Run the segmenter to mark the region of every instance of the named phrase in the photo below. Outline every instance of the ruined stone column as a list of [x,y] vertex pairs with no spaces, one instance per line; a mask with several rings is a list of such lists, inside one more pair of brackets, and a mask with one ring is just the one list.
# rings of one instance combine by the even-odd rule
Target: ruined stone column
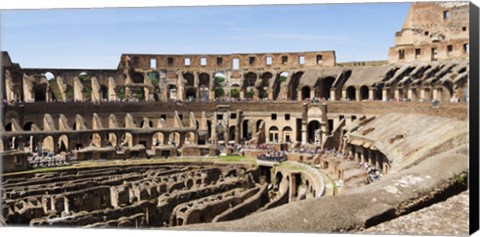
[[78,101],[82,102],[84,101],[83,94],[83,89],[84,89],[83,85],[80,81],[78,77],[74,77],[74,89],[73,87],[74,93],[74,101]]
[[396,88],[394,92],[394,98],[398,100],[400,100],[401,99],[400,90],[399,88]]
[[355,100],[357,101],[361,101],[361,96],[360,89],[356,89],[355,92]]
[[388,88],[383,88],[382,91],[382,96],[383,100],[388,100],[389,99],[388,92]]
[[196,88],[195,97],[196,99],[200,99],[200,92],[199,79],[199,75],[197,71],[195,71],[193,72],[194,78],[194,87]]
[[211,138],[214,145],[218,144],[218,136],[217,129],[216,129],[218,121],[217,120],[217,112],[214,112],[211,127]]
[[306,144],[308,141],[307,127],[308,117],[308,105],[307,103],[303,103],[302,120],[301,132],[302,134],[302,144]]
[[108,80],[108,97],[109,101],[116,101],[117,99],[117,95],[115,91],[115,89],[116,85],[113,77],[109,77]]
[[374,99],[375,101],[375,90],[372,88],[369,89],[369,94],[368,99],[373,101]]
[[346,89],[342,89],[342,99],[347,100],[347,94]]
[[297,87],[297,101],[302,101],[302,92],[300,89],[299,91]]
[[330,92],[330,96],[329,100],[332,101],[336,101],[336,91],[333,89],[331,89]]

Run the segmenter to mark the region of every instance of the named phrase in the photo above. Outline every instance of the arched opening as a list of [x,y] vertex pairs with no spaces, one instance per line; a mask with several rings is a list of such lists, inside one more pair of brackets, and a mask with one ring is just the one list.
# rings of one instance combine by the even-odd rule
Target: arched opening
[[96,147],[102,147],[102,139],[99,133],[92,133],[90,139],[91,146],[92,145]]
[[292,135],[293,135],[292,131],[293,131],[291,127],[287,126],[285,127],[284,127],[282,131],[283,131],[283,140],[284,142],[288,142],[288,143],[292,142]]
[[42,144],[42,148],[44,151],[48,151],[53,153],[55,152],[54,149],[54,138],[52,136],[48,136],[44,138]]
[[191,87],[195,86],[194,83],[194,75],[191,73],[184,73],[183,76],[186,81],[185,87],[186,86],[193,86]]
[[279,131],[278,127],[274,126],[272,126],[271,128],[270,126],[269,133],[269,141],[272,142],[279,142]]
[[33,124],[35,123],[31,122],[26,122],[24,126],[23,124],[23,130],[26,131],[31,131],[32,129]]
[[173,132],[169,134],[168,143],[170,145],[178,146],[181,145],[181,141],[180,137],[181,139],[180,133],[176,132]]
[[55,75],[54,74],[50,72],[46,72],[44,75],[47,80],[48,81],[49,81],[55,78]]
[[378,84],[375,88],[375,98],[373,99],[379,100],[383,100],[383,84],[379,85]]
[[349,100],[353,101],[356,100],[356,92],[355,87],[351,86],[349,86],[348,88],[347,86],[346,93],[346,99]]
[[251,130],[249,126],[249,120],[244,120],[242,123],[242,137],[243,139],[248,141],[249,140],[252,138]]
[[301,91],[301,98],[302,100],[309,99],[310,97],[310,91],[311,91],[310,87],[306,86],[304,86]]
[[210,84],[210,78],[209,74],[205,73],[200,73],[199,76],[199,85],[202,86],[206,86],[208,88]]
[[154,126],[153,122],[152,120],[148,120],[148,125],[149,126],[144,126],[147,125],[145,122],[145,120],[142,120],[140,123],[140,128],[153,128]]
[[257,79],[257,74],[256,74],[253,72],[248,72],[244,77],[244,82],[246,87],[254,87]]
[[107,86],[103,85],[101,85],[100,88],[100,97],[104,100],[108,100],[108,90]]
[[297,92],[298,86],[301,78],[303,74],[303,72],[297,72],[292,75],[289,87],[288,94],[289,96],[287,97],[291,100],[297,100],[298,93]]
[[47,84],[37,84],[34,89],[35,93],[35,101],[37,102],[41,102],[46,101],[46,98]]
[[134,74],[133,72],[131,79],[132,77],[132,82],[134,83],[143,84],[144,82],[144,75],[140,73],[136,72]]
[[259,88],[259,96],[261,99],[265,99],[269,97],[269,95],[270,81],[273,76],[273,74],[269,72],[266,72],[261,75],[261,84]]
[[5,130],[8,131],[12,131],[12,123],[7,123],[9,124],[5,125]]
[[159,132],[155,133],[152,137],[152,142],[153,146],[158,147],[164,144],[165,144],[164,137],[163,133]]
[[277,172],[275,176],[274,191],[280,191],[278,192],[282,193],[284,193],[282,192],[286,190],[280,190],[280,185],[283,179],[283,176],[281,172]]
[[122,135],[121,140],[120,146],[125,147],[129,147],[133,146],[133,137],[131,133],[127,132]]
[[67,152],[69,149],[68,145],[69,143],[68,136],[66,135],[61,135],[58,140],[58,151],[61,152]]
[[364,85],[365,86],[361,86],[360,89],[360,99],[363,100],[368,100],[369,98],[369,91],[368,87]]
[[316,88],[316,94],[315,96],[320,98],[323,99],[328,100],[330,97],[330,91],[332,87],[335,80],[335,78],[333,77],[329,77],[319,80],[318,85]]
[[201,100],[203,101],[207,101],[209,98],[209,88],[207,86],[203,85],[201,85],[199,89],[199,95]]
[[235,134],[236,126],[230,126],[229,129],[229,141],[235,141]]
[[185,144],[196,144],[197,142],[196,136],[194,132],[188,132],[185,137]]
[[196,89],[194,88],[188,88],[185,93],[186,95],[186,97],[188,101],[192,101],[196,99]]
[[109,133],[108,136],[108,140],[106,144],[107,146],[111,146],[116,147],[117,145],[117,137],[115,133]]
[[209,119],[207,122],[207,124],[208,136],[211,137],[212,129],[212,123]]
[[169,85],[168,86],[168,90],[169,92],[168,96],[170,100],[176,100],[177,98],[177,87],[175,85],[171,84]]
[[307,127],[308,141],[310,143],[315,143],[318,138],[316,140],[316,134],[318,137],[319,132],[321,127],[320,122],[316,120],[313,120],[309,122]]
[[238,84],[234,84],[231,86],[230,93],[230,97],[233,98],[240,98],[240,86]]

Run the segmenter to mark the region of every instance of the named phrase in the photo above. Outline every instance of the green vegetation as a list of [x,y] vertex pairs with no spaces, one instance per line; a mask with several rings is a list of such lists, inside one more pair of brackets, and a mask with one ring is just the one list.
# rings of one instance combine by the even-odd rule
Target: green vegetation
[[124,99],[125,97],[125,89],[123,88],[121,88],[118,94],[118,95],[120,99]]
[[226,162],[250,162],[254,163],[256,162],[256,158],[254,157],[244,156],[240,156],[233,155],[229,156],[219,156],[218,159],[219,161]]
[[280,83],[282,83],[286,82],[287,78],[286,76],[280,76]]
[[79,75],[79,79],[82,83],[87,82],[89,82],[91,78],[90,77],[88,74],[84,73]]
[[235,89],[231,89],[230,94],[231,97],[234,98],[239,98],[240,96],[240,91],[238,89],[234,88]]
[[278,168],[287,169],[285,170],[294,171],[305,171],[305,168],[304,167],[293,164],[293,163],[284,162],[279,165],[278,164]]
[[253,97],[255,94],[254,90],[255,89],[251,88],[250,89],[246,94],[247,98],[253,98]]
[[225,94],[225,92],[223,88],[219,87],[218,87],[216,88],[215,89],[215,93],[216,97],[223,97]]

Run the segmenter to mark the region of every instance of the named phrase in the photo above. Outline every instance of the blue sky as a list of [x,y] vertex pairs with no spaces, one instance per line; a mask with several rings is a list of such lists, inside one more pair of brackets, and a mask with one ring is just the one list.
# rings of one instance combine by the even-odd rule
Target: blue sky
[[18,62],[23,67],[80,68],[116,68],[122,53],[181,54],[190,54],[266,52],[287,52],[329,50],[336,50],[337,62],[387,59],[388,48],[394,45],[394,36],[396,31],[400,30],[409,9],[410,3],[371,3],[367,4],[324,4],[268,6],[182,7],[142,8],[73,9],[53,10],[10,10],[1,12],[1,49],[9,52],[14,62]]

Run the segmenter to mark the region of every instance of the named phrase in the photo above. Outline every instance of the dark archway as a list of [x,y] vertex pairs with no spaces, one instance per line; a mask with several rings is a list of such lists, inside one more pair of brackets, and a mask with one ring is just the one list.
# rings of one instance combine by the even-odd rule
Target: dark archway
[[194,75],[191,73],[186,73],[184,74],[183,75],[183,76],[186,81],[185,87],[186,86],[194,86]]
[[252,137],[251,130],[249,126],[249,120],[244,120],[242,124],[242,138],[246,140],[250,140]]
[[369,98],[369,90],[367,86],[361,86],[360,89],[360,99],[363,100],[368,100]]
[[200,73],[199,76],[199,86],[206,86],[208,88],[210,84],[210,78],[209,74],[205,73]]
[[306,86],[304,86],[303,88],[302,86],[301,95],[301,99],[303,100],[308,99],[310,98],[310,94],[311,90],[310,87]]
[[245,87],[251,87],[255,86],[255,85],[257,78],[257,74],[256,74],[253,72],[248,72],[244,77],[244,83]]
[[132,74],[132,79],[133,83],[143,84],[144,82],[144,78],[143,74],[136,72]]
[[187,100],[195,100],[196,98],[196,89],[194,88],[188,88],[185,93],[186,93],[186,96]]
[[355,87],[351,86],[349,86],[348,88],[347,86],[346,93],[346,99],[349,100],[356,100],[356,91]]
[[330,91],[332,87],[335,80],[335,78],[333,77],[329,77],[319,80],[318,85],[316,89],[316,97],[317,97],[328,100],[330,97]]
[[313,143],[315,142],[315,136],[316,130],[320,129],[321,127],[320,122],[316,120],[313,120],[309,122],[307,127],[308,141],[306,142]]
[[289,94],[288,98],[291,100],[297,100],[298,93],[297,92],[298,86],[301,78],[303,74],[303,72],[297,72],[292,75],[289,87],[288,94]]

